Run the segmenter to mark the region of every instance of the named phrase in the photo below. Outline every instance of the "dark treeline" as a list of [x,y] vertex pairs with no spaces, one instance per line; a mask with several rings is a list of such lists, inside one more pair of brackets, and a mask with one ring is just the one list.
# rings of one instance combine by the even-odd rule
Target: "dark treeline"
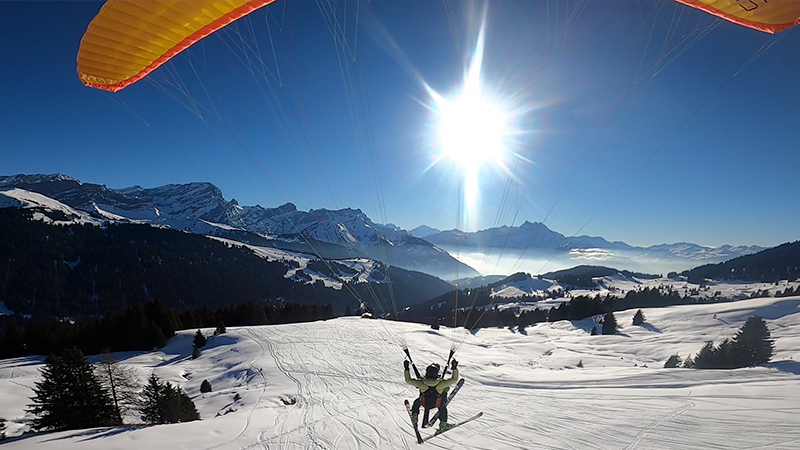
[[687,277],[689,282],[700,284],[704,283],[706,279],[714,279],[718,280],[733,279],[747,281],[770,282],[776,282],[780,280],[786,280],[793,281],[800,277],[800,241],[788,243],[750,255],[743,256],[718,264],[707,264],[681,273]]
[[[385,283],[356,283],[341,289],[326,288],[321,280],[312,284],[310,272],[323,273],[336,280],[347,271],[347,266],[334,261],[312,263],[308,269],[299,268],[293,261],[279,262],[266,261],[249,249],[228,245],[201,235],[137,224],[113,224],[103,227],[88,225],[55,226],[31,219],[33,211],[0,207],[0,297],[8,309],[19,313],[38,316],[73,317],[104,314],[158,299],[168,307],[184,309],[206,305],[216,309],[254,300],[308,304],[331,304],[340,314],[349,305],[357,305],[356,297],[404,307],[441,294],[452,288],[449,284],[432,276],[376,264],[372,279],[392,279],[392,289]],[[53,220],[67,220],[63,213],[39,211],[51,215]],[[294,279],[286,279],[289,268],[296,269]]]
[[244,326],[304,322],[329,319],[335,316],[331,305],[311,305],[287,304],[280,306],[262,306],[252,302],[215,310],[204,307],[180,311],[165,306],[157,300],[145,304],[132,306],[118,313],[109,314],[99,320],[69,321],[50,319],[29,319],[17,314],[0,317],[0,359],[31,355],[60,354],[64,349],[78,348],[85,354],[97,354],[107,351],[117,351],[150,350],[164,345],[168,339],[174,336],[176,330],[224,326]]
[[542,275],[542,278],[553,279],[558,281],[563,286],[575,288],[594,288],[598,285],[594,278],[603,277],[619,274],[629,278],[634,277],[642,279],[652,279],[658,277],[654,275],[615,269],[601,266],[580,265],[572,268],[552,272]]
[[[694,357],[687,358],[683,363],[683,367],[701,369],[729,369],[749,367],[769,362],[775,352],[775,345],[766,323],[761,316],[750,316],[732,339],[725,339],[716,346],[713,341],[709,341]],[[680,358],[676,355],[669,361],[676,366]]]
[[444,296],[437,298],[438,302],[425,308],[416,308],[403,312],[400,316],[401,320],[420,323],[463,326],[468,329],[475,329],[489,327],[518,327],[523,329],[527,326],[536,323],[566,320],[579,320],[612,312],[633,309],[662,307],[675,305],[722,302],[730,299],[717,298],[697,299],[670,289],[647,288],[636,291],[630,291],[620,298],[611,295],[601,296],[575,296],[553,308],[527,310],[503,305],[495,306],[490,295],[491,289],[487,288],[478,289],[459,291],[458,303],[459,309],[455,319],[453,313],[456,302],[455,294],[451,293],[448,300]]

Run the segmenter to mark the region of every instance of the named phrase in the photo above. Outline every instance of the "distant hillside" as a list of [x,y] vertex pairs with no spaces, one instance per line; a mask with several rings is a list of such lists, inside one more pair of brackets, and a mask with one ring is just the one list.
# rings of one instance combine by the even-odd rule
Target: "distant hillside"
[[[235,199],[226,202],[220,189],[209,183],[171,184],[153,188],[132,187],[114,190],[103,185],[84,183],[64,174],[44,175],[22,175],[0,176],[0,206],[37,203],[50,205],[58,203],[90,218],[116,222],[143,223],[201,234],[225,237],[232,234],[245,235],[260,235],[272,240],[271,246],[314,254],[322,258],[349,258],[365,256],[393,266],[426,273],[444,279],[478,275],[477,271],[426,241],[394,226],[375,223],[359,209],[347,208],[336,210],[321,209],[302,211],[291,203],[272,208],[239,205]],[[245,236],[252,242],[253,236]]]
[[[7,308],[18,313],[53,315],[64,317],[88,314],[101,314],[130,305],[158,299],[168,306],[178,308],[200,306],[221,307],[250,301],[280,303],[332,304],[337,314],[360,305],[357,297],[381,311],[377,301],[389,309],[393,297],[398,307],[404,307],[441,294],[452,288],[448,283],[425,274],[393,268],[367,260],[330,260],[326,262],[307,255],[303,265],[293,260],[269,260],[248,247],[230,244],[195,234],[137,224],[120,224],[103,227],[76,224],[53,226],[39,220],[32,220],[34,215],[64,215],[59,211],[12,208],[0,208],[0,294]],[[353,282],[335,290],[332,285],[355,277],[364,282]],[[51,217],[60,221],[66,217]]]
[[774,248],[764,250],[755,254],[738,257],[722,263],[705,265],[680,273],[688,277],[689,282],[702,283],[706,279],[713,279],[717,280],[732,279],[747,281],[755,281],[774,282],[780,280],[788,280],[792,281],[800,277],[800,241],[786,243]]
[[645,247],[632,246],[620,241],[611,242],[599,236],[567,236],[549,229],[544,223],[527,221],[518,226],[503,226],[471,232],[452,230],[426,236],[426,240],[451,253],[482,254],[484,261],[493,261],[494,271],[504,272],[520,270],[537,274],[542,270],[542,262],[546,261],[551,270],[571,267],[582,264],[587,265],[597,264],[640,272],[665,274],[669,272],[689,269],[702,264],[723,262],[735,257],[760,252],[764,247],[742,245],[738,246],[725,245],[712,247],[683,242]]
[[581,265],[573,268],[558,271],[550,272],[541,276],[543,278],[551,279],[559,281],[563,285],[572,287],[593,288],[597,286],[594,278],[610,276],[620,274],[628,278],[635,277],[643,279],[654,279],[659,277],[656,275],[645,274],[623,270],[619,270],[602,266],[595,266]]

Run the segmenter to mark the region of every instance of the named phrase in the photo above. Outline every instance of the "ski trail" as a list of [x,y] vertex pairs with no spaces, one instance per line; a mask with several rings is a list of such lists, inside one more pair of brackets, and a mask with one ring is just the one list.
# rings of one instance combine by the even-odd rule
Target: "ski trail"
[[647,433],[655,429],[668,421],[672,420],[673,418],[682,414],[687,411],[687,410],[696,406],[693,402],[687,400],[686,404],[667,415],[656,421],[638,433],[634,440],[623,449],[628,450],[635,448]]
[[242,428],[236,436],[225,442],[221,443],[206,448],[203,450],[209,450],[223,446],[233,442],[242,437],[247,430],[250,424],[253,411],[259,406],[266,390],[266,380],[262,372],[256,368],[255,363],[258,360],[264,357],[265,353],[264,347],[258,340],[253,337],[255,333],[250,327],[244,328],[250,336],[250,340],[256,343],[260,349],[259,356],[253,359],[249,363],[249,367],[254,371],[260,375],[261,381],[261,387],[258,399],[248,410],[245,418],[245,422]]
[[[396,400],[406,391],[401,372],[394,371],[386,367],[385,360],[394,357],[401,368],[401,351],[384,345],[385,337],[377,335],[380,330],[372,330],[365,335],[357,335],[355,329],[363,333],[363,327],[345,322],[342,326],[318,328],[305,335],[301,326],[286,325],[263,330],[258,339],[264,342],[278,369],[295,384],[299,402],[289,411],[280,414],[276,419],[275,427],[260,428],[258,441],[244,448],[286,448],[298,445],[312,449],[350,448],[355,450],[368,449],[399,448],[395,433],[387,434],[386,427],[377,425],[375,418],[389,418],[394,425],[398,426]],[[362,345],[352,346],[354,340],[360,341]],[[408,446],[405,439],[400,439],[404,447]]]

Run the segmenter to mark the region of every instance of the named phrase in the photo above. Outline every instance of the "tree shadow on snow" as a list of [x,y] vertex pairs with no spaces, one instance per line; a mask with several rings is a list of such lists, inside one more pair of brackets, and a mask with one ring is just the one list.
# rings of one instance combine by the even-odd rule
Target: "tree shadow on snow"
[[778,370],[796,375],[800,375],[800,362],[791,360],[772,362],[769,366],[778,369]]
[[67,439],[80,438],[79,441],[86,441],[114,436],[148,427],[153,425],[132,425],[130,426],[111,427],[103,428],[96,428],[84,430],[75,430],[71,433],[67,432],[61,436],[52,438],[42,442],[50,442]]
[[580,329],[584,331],[588,334],[590,334],[593,328],[597,327],[598,335],[602,329],[602,326],[593,319],[588,317],[587,319],[575,320],[570,321],[574,327]]
[[643,328],[649,331],[657,333],[661,333],[662,332],[659,328],[654,326],[654,325],[648,323],[644,323],[640,326]]

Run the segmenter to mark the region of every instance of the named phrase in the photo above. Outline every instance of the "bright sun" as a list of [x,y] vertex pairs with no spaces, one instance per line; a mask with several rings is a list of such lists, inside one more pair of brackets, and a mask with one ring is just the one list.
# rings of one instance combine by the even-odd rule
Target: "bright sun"
[[498,163],[502,160],[506,150],[505,141],[506,134],[505,117],[493,103],[481,96],[480,90],[469,90],[465,89],[460,96],[451,101],[442,101],[439,105],[439,117],[438,132],[442,154],[458,163],[466,170],[475,170],[481,167],[484,163],[491,162]]
[[488,94],[482,85],[481,74],[484,50],[484,28],[482,25],[468,69],[465,73],[464,82],[455,95],[446,97],[424,84],[432,102],[428,107],[435,116],[435,130],[434,146],[437,150],[437,161],[450,160],[460,169],[459,187],[463,187],[463,210],[465,225],[469,227],[477,212],[480,194],[480,174],[490,164],[505,170],[505,161],[510,153],[507,142],[511,133],[509,121],[508,105]]

